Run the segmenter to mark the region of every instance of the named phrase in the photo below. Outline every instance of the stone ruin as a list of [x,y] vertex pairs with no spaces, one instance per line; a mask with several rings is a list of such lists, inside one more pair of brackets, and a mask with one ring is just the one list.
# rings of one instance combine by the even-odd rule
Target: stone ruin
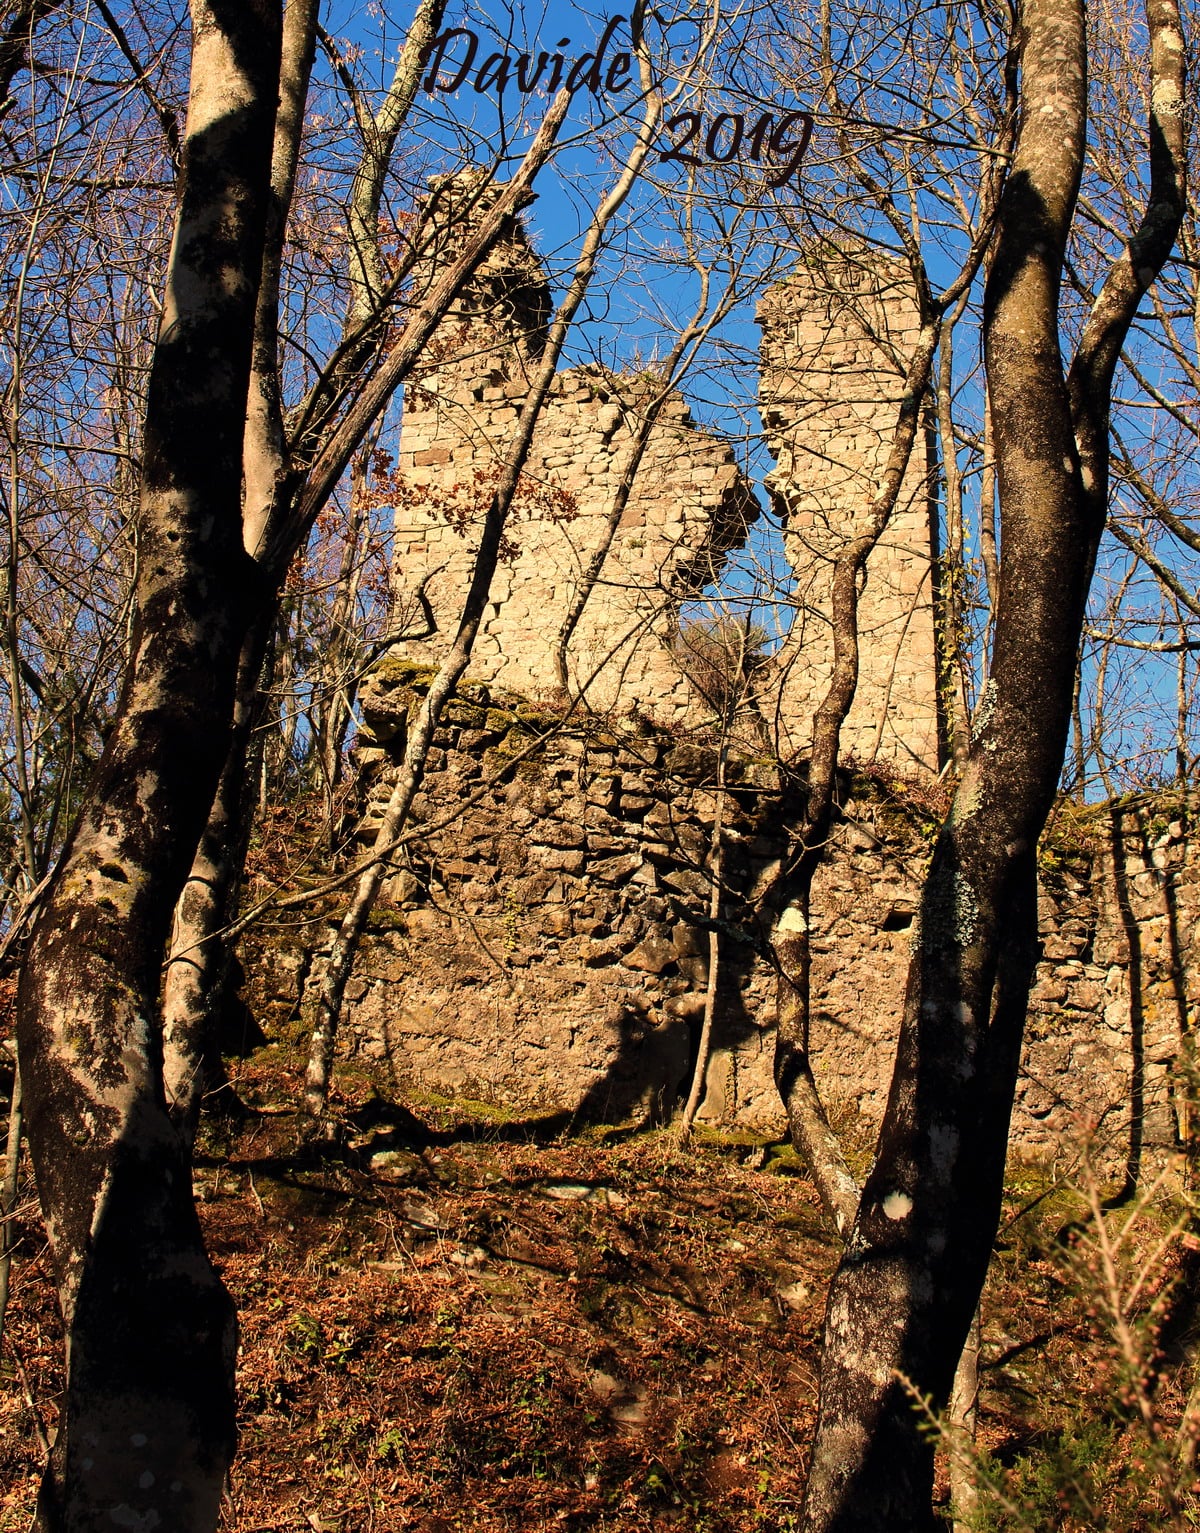
[[[848,248],[831,247],[809,255],[792,276],[768,290],[757,310],[762,333],[759,407],[774,468],[765,482],[784,529],[787,560],[793,574],[790,627],[777,659],[773,688],[762,701],[785,758],[808,749],[812,719],[832,675],[833,652],[829,592],[833,562],[843,547],[869,525],[869,510],[887,462],[907,366],[920,329],[905,270]],[[937,769],[940,753],[932,576],[937,554],[936,451],[919,430],[897,501],[884,534],[870,556],[859,600],[860,682],[842,733],[843,754],[860,762],[889,761],[905,767]]]
[[[399,459],[401,494],[395,528],[394,603],[397,613],[428,616],[431,636],[404,645],[407,656],[436,661],[451,643],[471,571],[476,536],[504,453],[518,422],[545,339],[550,287],[522,226],[515,219],[454,305],[432,340],[430,360],[406,391]],[[760,509],[728,443],[696,427],[684,398],[672,392],[662,404],[603,571],[568,649],[568,684],[597,711],[642,709],[664,722],[697,721],[704,707],[670,653],[681,603],[714,582],[730,549],[741,544]],[[604,536],[610,508],[631,451],[639,415],[662,388],[652,374],[622,377],[595,366],[559,372],[543,410],[507,531],[508,549],[492,583],[491,608],[475,643],[470,675],[538,699],[557,691],[555,638],[591,558]],[[475,213],[498,190],[460,177],[434,188],[433,201],[461,239],[464,199]],[[435,244],[429,266],[445,262],[447,249]]]
[[[480,1100],[515,1118],[559,1115],[561,1122],[666,1117],[689,1083],[705,1001],[717,751],[667,728],[611,731],[580,716],[528,749],[557,720],[497,686],[471,682],[446,707],[414,811],[414,837],[397,861],[348,985],[341,1051],[389,1072],[404,1092]],[[1200,855],[1192,832],[1197,804],[1166,796],[1062,818],[1039,872],[1039,961],[1013,1116],[1012,1141],[1021,1153],[1068,1158],[1094,1130],[1093,1164],[1116,1175],[1134,1150],[1169,1150],[1188,1129],[1177,1069],[1200,1016]],[[835,1124],[864,1146],[878,1128],[888,1095],[931,818],[906,794],[859,775],[849,780],[813,894],[813,1069]],[[787,1128],[772,1074],[775,979],[753,911],[777,864],[800,798],[772,762],[731,753],[726,765],[721,971],[702,1121],[757,1135],[782,1136]],[[270,1032],[286,1026],[318,988],[325,957],[319,906],[302,924],[282,928],[246,965],[256,984],[255,1009]],[[429,669],[390,656],[371,694],[367,722],[379,739],[399,741],[429,682]],[[331,941],[340,909],[337,895],[325,895]]]
[[[654,381],[577,368],[560,374],[538,430],[511,542],[469,677],[441,716],[407,842],[395,863],[348,989],[343,1051],[388,1066],[404,1088],[490,1101],[508,1112],[608,1118],[669,1111],[692,1073],[707,981],[718,753],[699,701],[670,648],[681,603],[710,583],[761,512],[728,444],[693,423],[680,396],[667,399],[640,479],[571,649],[571,680],[594,704],[565,721],[555,708],[554,637],[602,529],[632,431]],[[1090,1123],[1103,1133],[1102,1164],[1119,1169],[1138,1141],[1169,1147],[1182,1131],[1174,1065],[1200,1007],[1200,967],[1195,961],[1200,864],[1190,833],[1195,807],[1120,811],[1047,859],[1040,885],[1041,952],[1014,1115],[1014,1143],[1056,1156]],[[793,628],[760,687],[761,716],[786,755],[802,750],[829,667],[828,575],[840,545],[857,530],[882,466],[916,316],[886,269],[843,250],[770,290],[762,301],[762,417],[775,468],[766,482],[792,565]],[[438,333],[404,407],[395,567],[397,612],[425,622],[429,636],[393,648],[363,685],[359,759],[378,788],[402,750],[407,726],[455,629],[482,497],[523,406],[551,307],[544,271],[516,220]],[[836,1123],[869,1138],[886,1102],[930,823],[913,814],[913,795],[847,773],[829,849],[814,884],[812,1058]],[[754,913],[797,813],[796,781],[763,751],[734,751],[724,764],[723,943],[712,1058],[701,1117],[761,1134],[785,1129],[772,1077],[774,979]],[[845,742],[854,757],[935,769],[938,759],[929,460],[921,444],[889,533],[870,559],[862,602],[862,680]],[[264,1021],[293,1019],[322,972],[321,940],[274,943],[250,964]],[[465,224],[447,215],[426,278],[448,257]],[[377,796],[361,830],[368,841],[382,811]]]
[[[894,269],[834,250],[817,271],[804,268],[764,296],[757,317],[763,329],[760,409],[775,468],[766,481],[793,574],[783,601],[786,640],[755,676],[764,739],[783,758],[803,753],[831,665],[828,595],[833,557],[860,526],[885,460],[917,314]],[[433,337],[428,360],[406,392],[400,444],[393,581],[396,613],[427,631],[402,647],[407,657],[436,663],[453,639],[482,515],[544,346],[551,301],[546,275],[521,222],[514,218]],[[676,652],[681,606],[718,582],[728,553],[743,544],[762,510],[729,442],[695,424],[683,395],[671,390],[662,401],[634,487],[567,653],[568,685],[598,713],[637,711],[661,723],[696,727],[711,721],[712,709],[680,668]],[[559,692],[554,653],[560,626],[605,532],[640,420],[663,387],[652,371],[629,376],[584,366],[559,372],[539,421],[469,674],[538,700]],[[869,561],[861,615],[861,680],[844,739],[846,754],[936,771],[938,740],[932,595],[929,472],[923,438],[913,456],[893,525]],[[436,238],[415,278],[419,286],[441,270],[497,189],[478,173],[441,180],[427,199]]]

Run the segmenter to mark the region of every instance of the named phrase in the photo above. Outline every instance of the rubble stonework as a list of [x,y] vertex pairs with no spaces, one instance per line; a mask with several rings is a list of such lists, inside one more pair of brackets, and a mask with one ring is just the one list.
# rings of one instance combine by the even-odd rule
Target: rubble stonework
[[[763,703],[785,756],[807,749],[811,719],[829,683],[834,663],[829,601],[833,561],[848,541],[863,532],[889,456],[907,365],[917,340],[919,320],[906,271],[857,250],[822,247],[764,295],[756,316],[762,332],[759,406],[769,451],[776,463],[765,482],[785,529],[785,551],[794,576],[791,627],[779,660],[778,692]],[[918,431],[898,500],[887,528],[869,558],[859,605],[859,677],[855,700],[842,731],[842,753],[861,762],[880,760],[937,770],[939,758],[933,593],[936,505],[931,506],[930,470],[935,466],[923,431]]]
[[[668,646],[682,597],[709,582],[758,510],[727,446],[692,425],[682,398],[670,397],[570,657],[575,686],[595,676],[590,698],[611,716],[568,724],[544,700],[555,691],[553,639],[604,522],[632,426],[655,383],[578,368],[560,375],[536,436],[528,477],[468,681],[444,712],[412,812],[410,840],[390,879],[347,990],[344,1052],[386,1062],[405,1086],[495,1102],[508,1110],[612,1118],[669,1111],[686,1084],[696,1050],[708,969],[717,752],[671,726],[697,722],[698,702]],[[839,543],[856,530],[881,468],[915,318],[880,267],[858,288],[849,257],[834,298],[803,274],[763,299],[763,420],[777,465],[768,481],[802,597],[777,684],[763,691],[779,754],[727,757],[720,988],[703,1118],[779,1135],[785,1124],[772,1077],[775,978],[754,913],[798,810],[777,757],[801,749],[829,668],[828,578]],[[1176,1063],[1200,1016],[1200,965],[1195,962],[1200,866],[1188,828],[1195,804],[1167,814],[1139,805],[1113,809],[1106,825],[1043,860],[1040,909],[1042,948],[1012,1126],[1021,1149],[1056,1154],[1098,1125],[1110,1169],[1139,1143],[1171,1144],[1180,1130]],[[402,752],[409,719],[454,631],[481,496],[523,406],[551,307],[543,271],[516,220],[434,339],[428,365],[406,398],[395,570],[397,604],[429,619],[430,636],[387,654],[361,687],[360,760],[378,795]],[[811,1059],[834,1122],[873,1133],[887,1098],[927,844],[917,817],[862,777],[844,801],[813,891]],[[854,759],[936,767],[938,751],[927,461],[919,451],[889,531],[870,561],[862,606],[861,681],[844,742]],[[253,965],[267,1014],[291,1019],[320,976],[322,954],[274,948]],[[367,842],[378,822],[379,798],[359,831]]]
[[[401,440],[393,579],[395,608],[403,621],[429,619],[433,634],[403,646],[408,656],[436,660],[452,643],[480,523],[508,443],[515,432],[542,346],[550,299],[545,277],[522,226],[515,220],[432,338],[431,359],[406,392]],[[695,426],[684,398],[670,392],[660,410],[603,571],[568,649],[568,683],[597,710],[640,708],[661,720],[700,719],[706,711],[669,652],[681,602],[714,581],[729,549],[740,544],[760,509],[729,445]],[[652,373],[623,377],[594,366],[560,372],[541,414],[506,536],[509,548],[491,584],[491,607],[474,646],[470,675],[537,697],[558,691],[554,659],[557,634],[594,551],[600,547],[639,420],[662,387]],[[436,267],[448,254],[439,246],[429,260]],[[448,188],[461,197],[461,180]]]
[[[559,721],[500,689],[470,684],[448,707],[414,811],[418,825],[436,826],[407,849],[386,886],[347,992],[343,1052],[385,1064],[408,1089],[487,1100],[517,1114],[551,1112],[610,1120],[668,1112],[687,1083],[704,1007],[716,753],[645,726],[602,732],[567,727],[529,751]],[[1113,818],[1092,809],[1079,830],[1044,856],[1040,880],[1041,961],[1033,989],[1012,1138],[1021,1151],[1058,1154],[1098,1127],[1105,1167],[1123,1163],[1134,1108],[1146,1145],[1170,1145],[1176,1136],[1178,1060],[1200,1017],[1200,857],[1188,828],[1194,808],[1150,805],[1114,810],[1120,837],[1114,854]],[[883,1116],[898,1033],[930,820],[864,778],[845,792],[831,847],[814,885],[812,1058],[816,1077],[835,1123],[868,1138]],[[703,1119],[782,1138],[785,1122],[772,1078],[775,971],[760,953],[753,904],[779,857],[792,805],[770,760],[730,757],[724,829],[721,983]],[[408,716],[431,674],[393,658],[373,680],[364,701],[369,726],[392,746],[367,752],[376,768],[399,755]],[[275,944],[251,965],[268,1019],[295,1016],[304,972],[315,995],[322,955],[289,955]]]

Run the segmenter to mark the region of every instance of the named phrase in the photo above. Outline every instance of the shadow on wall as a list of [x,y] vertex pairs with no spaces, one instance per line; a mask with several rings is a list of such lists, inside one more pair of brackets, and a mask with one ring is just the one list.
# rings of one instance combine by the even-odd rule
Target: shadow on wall
[[[398,1085],[522,1109],[565,1110],[579,1117],[660,1121],[687,1089],[696,1055],[708,972],[711,840],[716,804],[714,744],[600,719],[572,722],[498,689],[472,684],[446,708],[412,814],[430,830],[409,844],[387,883],[349,989],[343,1037],[348,1053],[389,1065]],[[780,851],[761,831],[766,807],[779,803],[779,769],[762,758],[731,759],[725,817],[724,925],[715,1047],[725,1057],[766,1034],[761,994],[749,995],[757,937],[748,911],[753,894]],[[427,672],[397,663],[365,710],[375,732],[359,753],[375,780],[359,835],[369,845],[383,809],[391,765],[402,749],[408,709],[427,683]],[[320,978],[319,956],[308,985]]]
[[[635,791],[624,794],[625,828],[592,835],[572,824],[577,807],[569,794],[550,809],[555,779],[530,775],[508,786],[506,810],[520,818],[532,801],[540,818],[517,831],[497,831],[501,815],[473,818],[440,844],[420,849],[393,885],[406,898],[384,916],[390,931],[376,934],[366,958],[350,1020],[353,1049],[388,1062],[398,1086],[521,1106],[543,1103],[574,1120],[664,1122],[688,1091],[698,1051],[707,984],[709,876],[704,867],[706,841],[693,820],[694,812]],[[751,932],[724,923],[713,1047],[723,1061],[763,1035],[764,1018],[747,996],[756,960]],[[757,871],[751,860],[727,858],[727,904],[737,912]],[[709,1114],[722,1117],[723,1102],[713,1101]]]
[[1123,1184],[1108,1206],[1119,1207],[1135,1196],[1147,1146],[1194,1152],[1197,1081],[1193,1039],[1196,1019],[1189,1015],[1188,977],[1189,943],[1196,944],[1194,927],[1185,939],[1186,914],[1181,909],[1180,888],[1191,845],[1190,805],[1185,795],[1112,801],[1107,816],[1109,875],[1128,977],[1130,1072],[1127,1144]]

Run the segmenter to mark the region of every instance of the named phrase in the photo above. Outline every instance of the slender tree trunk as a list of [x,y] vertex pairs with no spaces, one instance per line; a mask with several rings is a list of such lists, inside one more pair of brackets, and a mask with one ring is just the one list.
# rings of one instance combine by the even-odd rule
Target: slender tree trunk
[[169,922],[212,801],[228,739],[236,664],[254,579],[241,540],[242,444],[279,72],[279,9],[268,0],[194,0],[191,89],[181,202],[147,401],[139,525],[141,551],[132,659],[107,745],[32,934],[18,998],[18,1032],[27,1127],[68,1336],[68,1370],[61,1425],[39,1497],[38,1528],[85,1533],[121,1525],[211,1533],[234,1446],[234,1309],[207,1257],[192,1198],[189,1147],[170,1120],[164,1096],[159,988]]
[[817,1435],[801,1523],[804,1533],[932,1529],[933,1446],[910,1396],[914,1389],[936,1411],[944,1410],[985,1275],[999,1214],[1008,1130],[1027,1002],[1037,955],[1036,845],[1057,784],[1067,741],[1080,632],[1106,501],[1107,414],[1113,366],[1139,300],[1171,249],[1183,205],[1183,40],[1174,0],[1152,0],[1151,199],[1142,226],[1115,264],[1085,329],[1069,379],[1063,380],[1058,331],[1058,285],[1082,165],[1086,128],[1086,25],[1082,0],[1026,0],[1022,10],[1022,125],[1001,208],[997,247],[985,298],[985,351],[999,472],[1002,551],[993,667],[967,765],[927,875],[893,1081],[876,1156],[828,1302]]
[[981,1350],[981,1316],[977,1307],[956,1372],[950,1402],[948,1423],[951,1434],[948,1470],[954,1533],[972,1533],[976,1523],[979,1501],[976,1479],[973,1473],[978,1411],[979,1373]]
[[862,569],[888,523],[907,470],[938,337],[938,322],[932,319],[924,325],[906,377],[904,395],[884,479],[863,532],[847,542],[835,561],[831,594],[834,658],[833,677],[814,718],[805,809],[790,866],[783,870],[775,898],[781,907],[772,938],[778,969],[775,1081],[787,1113],[792,1141],[812,1171],[826,1212],[842,1236],[851,1226],[859,1192],[825,1114],[811,1068],[809,1052],[811,954],[810,934],[812,881],[824,858],[832,823],[841,730],[853,702],[858,678],[858,586]]
[[[592,216],[569,287],[556,314],[484,520],[470,581],[453,645],[434,678],[406,741],[404,758],[376,838],[377,848],[394,841],[420,784],[440,715],[469,663],[499,557],[503,532],[532,441],[535,425],[551,387],[567,336],[589,287],[601,251],[606,230],[632,189],[653,141],[662,113],[661,96],[649,89],[648,68],[641,42],[641,4],[635,7],[631,30],[648,93],[635,141],[613,187]],[[305,1107],[318,1120],[326,1113],[337,1036],[345,990],[367,919],[388,866],[382,857],[361,874],[336,936],[319,996],[305,1084]]]
[[350,719],[364,648],[357,631],[356,613],[368,531],[367,510],[369,449],[365,447],[352,464],[349,516],[344,535],[344,548],[328,620],[328,636],[317,673],[315,705],[312,710],[314,781],[325,799],[324,828],[326,847],[332,855],[337,841],[335,822],[336,791],[341,775],[341,748]]
[[[935,298],[918,239],[899,214],[887,187],[881,183],[843,125],[837,129],[839,147],[857,182],[887,222],[908,260],[922,325],[905,374],[903,391],[886,464],[858,535],[848,539],[835,560],[831,584],[833,673],[813,721],[805,810],[784,863],[764,902],[778,911],[771,940],[777,965],[777,1022],[774,1078],[787,1114],[791,1140],[810,1168],[827,1215],[843,1237],[852,1226],[860,1194],[825,1112],[811,1067],[809,1044],[811,1009],[811,887],[824,858],[832,823],[841,731],[855,698],[859,669],[858,624],[859,584],[870,555],[886,529],[899,495],[923,414],[945,316],[965,300],[982,263],[993,229],[1002,173],[992,164],[983,174],[978,220],[967,256],[953,282]],[[823,87],[832,112],[840,114],[831,0],[822,0],[820,11]]]
[[952,405],[954,326],[965,308],[970,294],[965,292],[942,328],[935,384],[937,438],[940,442],[945,489],[946,535],[943,556],[937,561],[935,602],[938,619],[938,674],[947,721],[948,745],[956,773],[962,770],[969,752],[970,734],[964,667],[965,629],[964,594],[964,531],[962,482],[958,464]]
[[191,868],[177,904],[163,990],[164,1083],[169,1114],[190,1145],[194,1142],[203,1100],[223,1079],[219,1048],[219,1026],[231,953],[220,932],[234,908],[257,806],[257,784],[248,768],[254,727],[262,720],[260,681],[274,617],[262,608],[244,639],[239,664],[231,741],[214,798]]
[[681,1145],[688,1141],[705,1091],[720,974],[720,944],[718,922],[720,917],[724,866],[724,832],[725,784],[729,732],[732,721],[727,717],[724,724],[718,762],[714,819],[710,849],[710,875],[712,882],[709,906],[709,954],[704,1011],[695,1065],[689,1093],[678,1128],[678,1137]]
[[13,1222],[17,1201],[21,1149],[23,1134],[23,1112],[21,1078],[14,1051],[14,1076],[7,1131],[5,1173],[3,1182],[0,1186],[0,1349],[3,1344],[10,1284],[12,1257],[15,1241]]

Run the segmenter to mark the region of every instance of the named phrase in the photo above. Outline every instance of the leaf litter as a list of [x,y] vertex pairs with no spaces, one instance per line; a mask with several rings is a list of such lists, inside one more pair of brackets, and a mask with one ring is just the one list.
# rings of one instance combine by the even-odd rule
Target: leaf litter
[[[297,1148],[297,1120],[271,1111],[230,1127],[200,1158],[195,1187],[209,1250],[240,1308],[240,1444],[221,1525],[232,1533],[317,1529],[338,1533],[572,1530],[686,1529],[725,1533],[788,1527],[799,1507],[816,1398],[816,1359],[824,1292],[836,1253],[823,1235],[817,1198],[805,1180],[743,1165],[744,1147],[701,1139],[680,1153],[670,1132],[590,1131],[571,1138],[540,1138],[536,1127],[447,1122],[420,1140],[402,1109],[398,1129],[379,1121],[344,1147]],[[61,1377],[60,1328],[45,1253],[15,1265],[11,1334],[45,1428],[52,1433]],[[27,1403],[7,1389],[0,1406],[0,1497],[0,1533],[27,1528],[41,1456]],[[42,1238],[28,1208],[22,1252]]]

